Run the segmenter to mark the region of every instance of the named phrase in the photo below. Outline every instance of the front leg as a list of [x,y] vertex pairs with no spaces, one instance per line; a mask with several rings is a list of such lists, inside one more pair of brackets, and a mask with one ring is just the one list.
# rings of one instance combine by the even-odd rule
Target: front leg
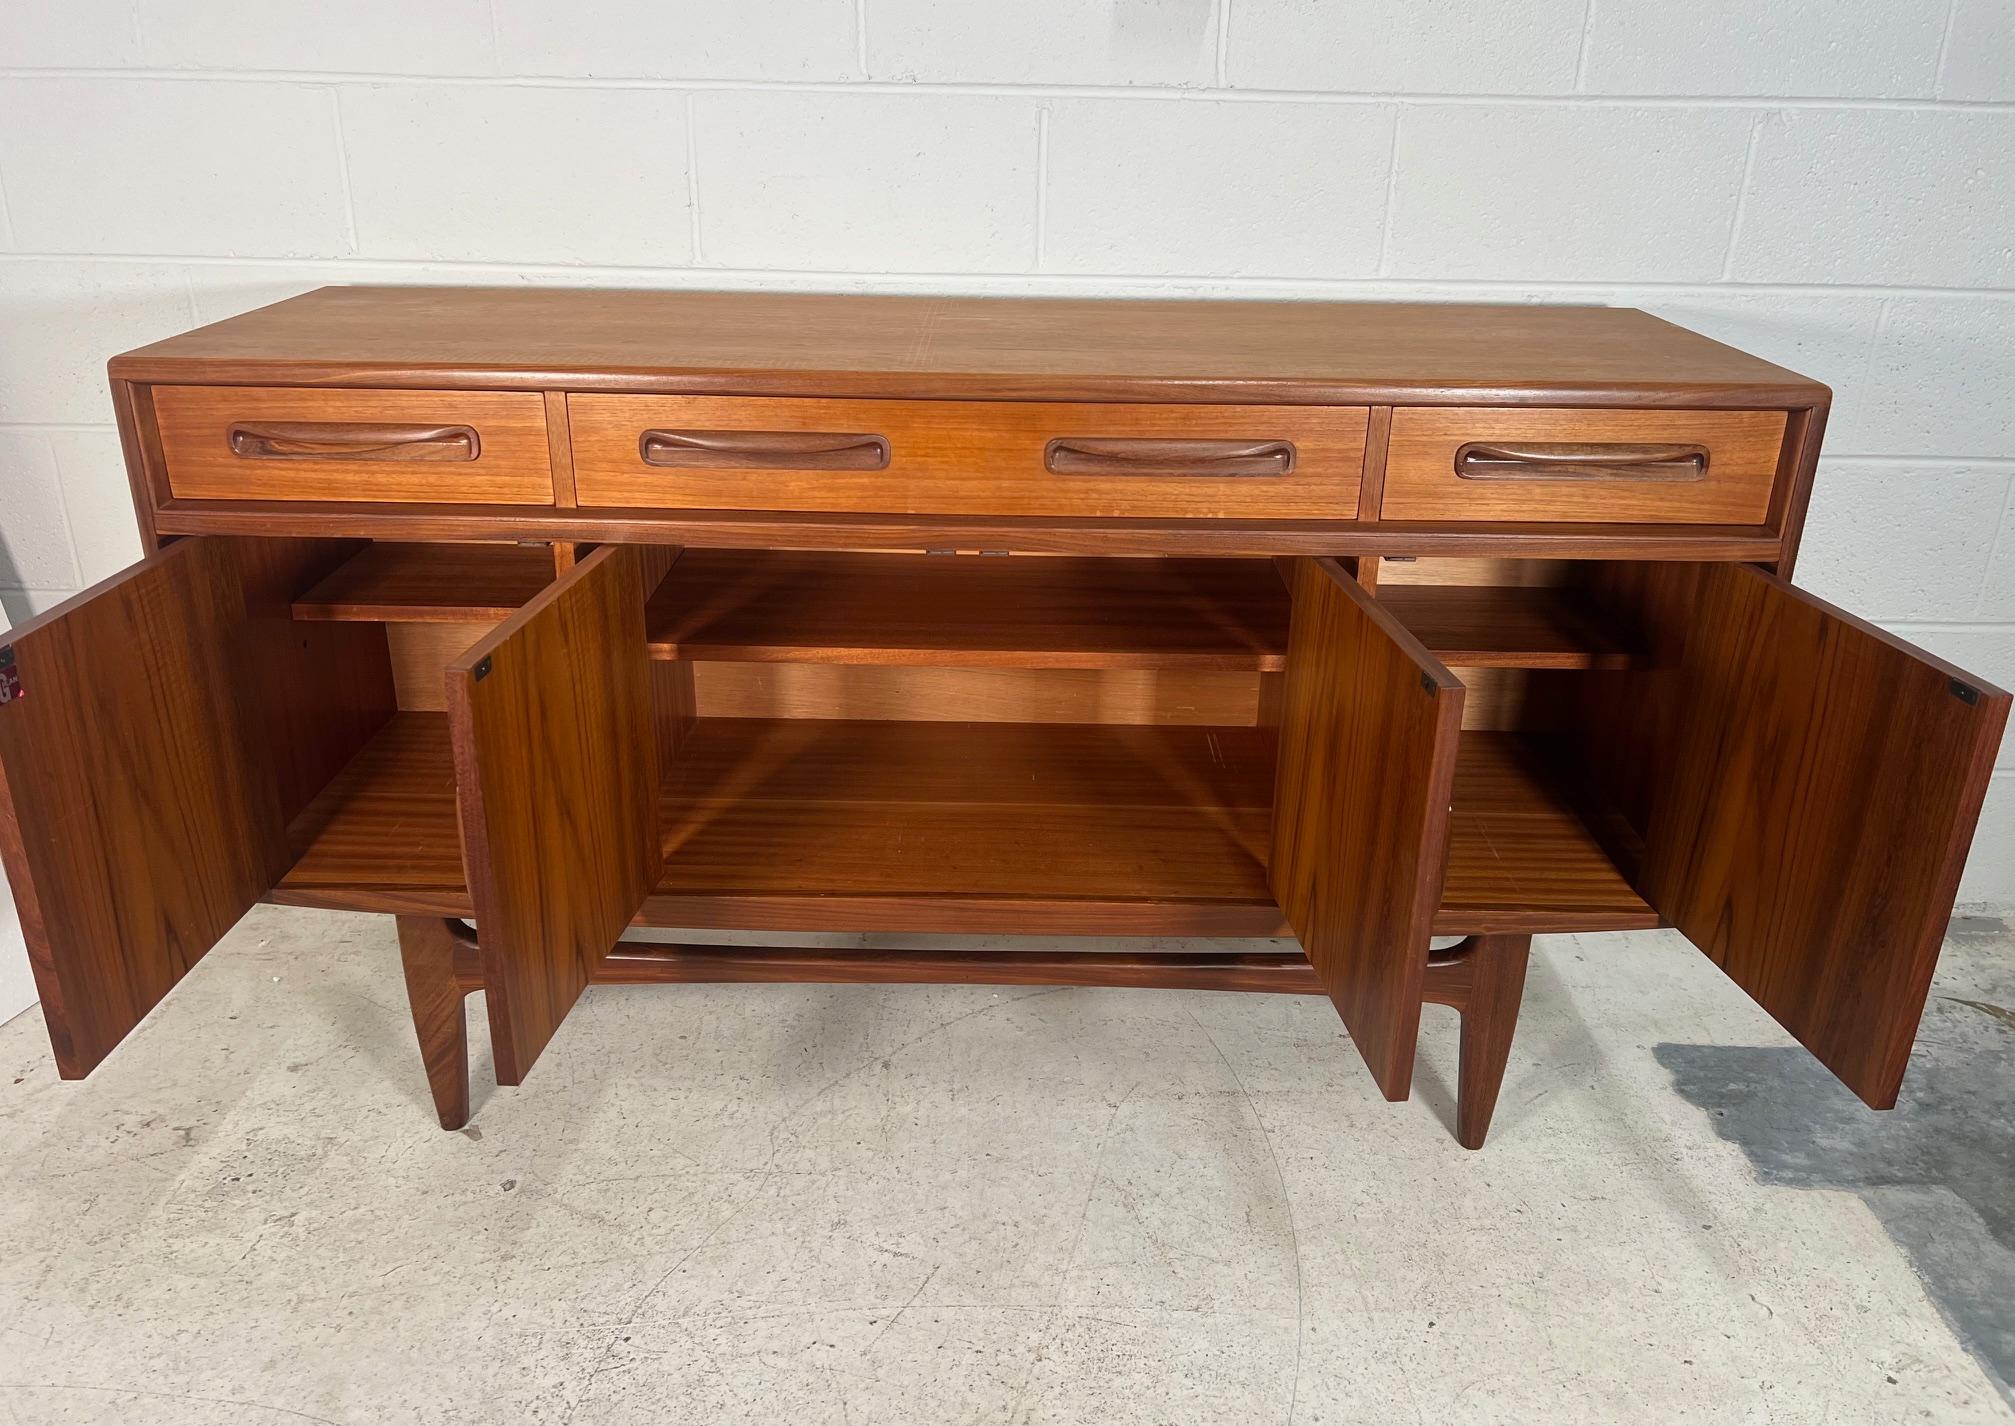
[[1422,998],[1458,1009],[1461,1019],[1457,1104],[1457,1139],[1465,1148],[1480,1149],[1485,1141],[1506,1067],[1520,1009],[1531,941],[1530,935],[1474,935],[1446,951],[1432,952]]

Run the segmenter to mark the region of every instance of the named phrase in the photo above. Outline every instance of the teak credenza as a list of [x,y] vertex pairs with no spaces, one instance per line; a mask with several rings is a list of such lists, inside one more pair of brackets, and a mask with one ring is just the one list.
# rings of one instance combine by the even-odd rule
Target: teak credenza
[[[61,1074],[85,1076],[256,901],[395,913],[415,1025],[442,1124],[469,1116],[464,997],[485,991],[499,1083],[518,1084],[591,982],[920,981],[1197,987],[1327,994],[1387,1097],[1408,1095],[1423,1001],[1461,1011],[1458,1138],[1482,1144],[1508,1056],[1532,933],[1675,926],[1871,1106],[1896,1098],[2010,702],[2009,695],[1801,591],[1790,581],[1830,394],[1815,382],[1633,310],[1512,306],[994,300],[705,293],[329,288],[116,357],[109,369],[147,557],[0,639],[0,840]],[[627,927],[1296,937],[1306,954],[846,952],[624,942]]]

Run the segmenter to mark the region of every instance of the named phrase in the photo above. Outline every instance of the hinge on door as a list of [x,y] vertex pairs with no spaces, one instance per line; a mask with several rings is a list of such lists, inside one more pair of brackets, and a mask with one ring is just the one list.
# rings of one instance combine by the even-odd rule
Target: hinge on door
[[18,700],[24,696],[14,651],[11,645],[0,646],[0,706]]
[[473,677],[475,681],[480,681],[486,678],[492,672],[493,664],[492,656],[486,656],[474,666]]
[[1970,706],[1976,706],[1980,698],[1980,690],[1954,677],[1948,680],[1948,689],[1951,694]]
[[1430,694],[1434,694],[1437,690],[1437,685],[1433,676],[1429,673],[1422,671],[1420,675],[1420,681],[1424,690]]

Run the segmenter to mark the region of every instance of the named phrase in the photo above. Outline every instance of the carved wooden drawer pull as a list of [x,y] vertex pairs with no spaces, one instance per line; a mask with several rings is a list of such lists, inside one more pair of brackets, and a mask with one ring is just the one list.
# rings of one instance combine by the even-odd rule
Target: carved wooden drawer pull
[[235,422],[229,429],[228,441],[234,456],[263,460],[470,462],[480,455],[480,435],[467,425],[415,426],[338,422]]
[[889,467],[891,443],[881,435],[802,431],[686,430],[653,429],[642,432],[638,451],[646,466],[682,469],[772,469],[850,471],[875,471]]
[[1068,475],[1127,475],[1227,477],[1288,475],[1294,468],[1296,451],[1293,442],[1278,440],[1238,440],[1074,437],[1051,439],[1045,447],[1045,467],[1052,473]]
[[1707,475],[1708,448],[1695,444],[1655,444],[1563,442],[1470,442],[1458,447],[1454,462],[1455,475],[1469,480],[1523,480],[1673,482],[1699,481]]

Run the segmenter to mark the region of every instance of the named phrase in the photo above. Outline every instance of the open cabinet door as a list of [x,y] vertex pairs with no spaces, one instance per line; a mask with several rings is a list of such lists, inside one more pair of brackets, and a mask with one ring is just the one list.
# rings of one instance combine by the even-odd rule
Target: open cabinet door
[[0,851],[15,898],[59,1073],[71,1079],[87,1075],[276,880],[286,864],[280,803],[242,693],[247,616],[237,557],[228,542],[185,539],[0,637]]
[[1281,719],[1270,879],[1274,894],[1385,1097],[1404,1100],[1410,1089],[1431,928],[1445,873],[1450,807],[1464,696],[1463,685],[1332,559],[1302,559],[1293,570],[1290,638]]
[[179,541],[0,637],[0,857],[14,894],[59,1073],[66,1079],[86,1076],[278,879],[290,864],[285,824],[354,753],[392,710],[391,672],[381,631],[367,626],[301,626],[289,617],[293,596],[348,556],[355,546],[333,541],[192,538]]
[[465,857],[481,949],[498,1082],[519,1084],[653,887],[664,864],[658,819],[659,751],[653,722],[644,625],[645,558],[636,548],[604,546],[447,667],[447,691]]
[[1726,564],[1703,570],[1684,655],[1673,749],[1648,831],[1642,888],[1649,902],[1868,1104],[1887,1109],[1896,1100],[2009,707],[2009,696],[1758,569]]

